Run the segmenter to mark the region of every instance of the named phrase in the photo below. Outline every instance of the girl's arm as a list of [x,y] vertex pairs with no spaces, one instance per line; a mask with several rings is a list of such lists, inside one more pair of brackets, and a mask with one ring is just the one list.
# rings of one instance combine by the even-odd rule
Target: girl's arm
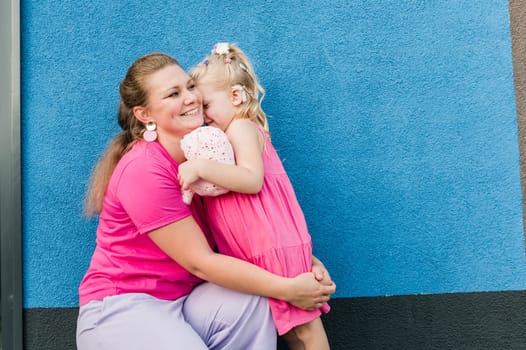
[[233,290],[283,300],[304,309],[313,309],[321,307],[322,303],[328,301],[331,295],[335,290],[335,286],[322,285],[315,279],[312,273],[305,273],[294,278],[286,278],[278,276],[247,262],[213,252],[210,248],[201,230],[192,217],[188,217],[153,231],[148,234],[158,246],[173,259],[191,273],[203,279]]
[[212,160],[200,159],[189,160],[179,165],[179,182],[184,190],[188,190],[191,184],[199,179],[205,180],[227,189],[231,191],[245,193],[256,193],[260,191],[263,183],[264,171],[262,156],[262,151],[264,143],[263,138],[256,126],[247,119],[235,119],[230,125],[226,133],[232,145],[234,152],[236,161],[236,165],[229,165],[217,162]]

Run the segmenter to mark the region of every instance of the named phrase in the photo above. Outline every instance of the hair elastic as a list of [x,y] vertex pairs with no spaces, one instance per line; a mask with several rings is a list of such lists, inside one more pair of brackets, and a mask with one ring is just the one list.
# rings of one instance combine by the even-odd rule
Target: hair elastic
[[215,44],[211,52],[213,54],[219,54],[217,55],[227,54],[230,52],[229,45],[227,42],[219,42]]

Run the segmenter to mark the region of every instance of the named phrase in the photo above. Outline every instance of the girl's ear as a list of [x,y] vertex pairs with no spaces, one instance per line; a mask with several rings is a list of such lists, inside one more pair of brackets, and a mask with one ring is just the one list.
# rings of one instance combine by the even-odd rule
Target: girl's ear
[[133,113],[138,120],[145,124],[149,121],[149,118],[147,112],[145,108],[141,106],[134,106],[132,112],[133,110]]
[[237,84],[233,86],[232,85],[232,89],[230,97],[233,105],[238,106],[245,102],[246,102],[246,93],[242,85],[238,84]]

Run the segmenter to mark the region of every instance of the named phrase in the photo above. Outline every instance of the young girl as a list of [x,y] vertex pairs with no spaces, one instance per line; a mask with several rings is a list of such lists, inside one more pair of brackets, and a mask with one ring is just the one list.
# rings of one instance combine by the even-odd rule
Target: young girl
[[[224,130],[234,150],[236,164],[230,165],[207,159],[192,159],[179,166],[179,180],[184,191],[191,189],[193,183],[199,180],[208,181],[231,191],[216,197],[203,197],[210,225],[219,249],[222,253],[243,259],[282,276],[294,276],[311,270],[312,252],[312,243],[303,214],[285,170],[270,140],[266,116],[261,107],[264,90],[257,80],[251,64],[243,52],[233,44],[218,43],[202,63],[192,69],[191,74],[202,93],[206,124]],[[268,299],[278,334],[283,335],[291,349],[323,350],[329,348],[328,340],[320,318],[321,312],[328,312],[329,307],[326,303],[319,309],[307,311],[275,299]]]

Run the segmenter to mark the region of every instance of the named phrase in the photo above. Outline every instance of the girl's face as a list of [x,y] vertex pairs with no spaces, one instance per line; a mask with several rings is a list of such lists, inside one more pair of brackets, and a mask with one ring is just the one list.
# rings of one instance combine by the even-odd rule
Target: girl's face
[[147,80],[149,94],[148,99],[148,104],[146,108],[146,113],[150,119],[155,121],[157,125],[157,131],[160,138],[167,137],[174,137],[179,138],[203,124],[202,94],[195,88],[195,84],[188,74],[180,67],[176,65],[170,65],[158,71],[150,76]]
[[203,96],[203,100],[204,120],[206,124],[219,128],[225,132],[236,113],[238,108],[233,103],[231,92],[219,89],[206,80],[199,83],[199,89]]

